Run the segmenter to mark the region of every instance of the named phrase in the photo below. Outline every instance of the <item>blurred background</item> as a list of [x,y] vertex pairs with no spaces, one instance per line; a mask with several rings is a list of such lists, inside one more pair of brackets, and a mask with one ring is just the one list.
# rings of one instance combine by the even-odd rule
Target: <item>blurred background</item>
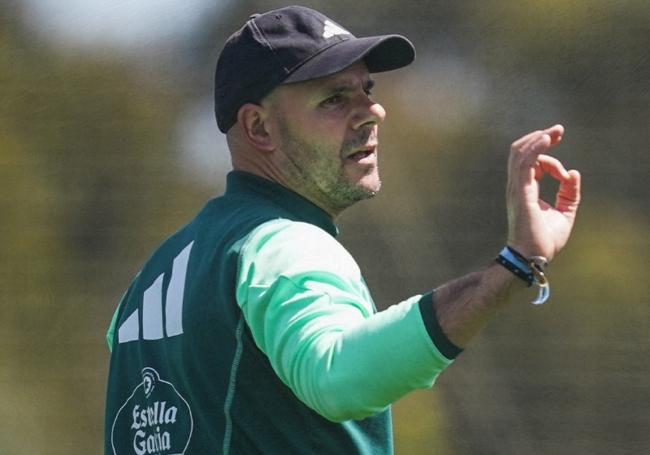
[[[418,49],[418,60],[405,70],[377,75],[376,97],[389,112],[381,134],[383,191],[374,201],[361,203],[340,218],[341,240],[359,261],[378,305],[382,308],[489,263],[505,243],[505,165],[510,142],[527,132],[561,122],[567,128],[563,143],[554,150],[567,166],[583,172],[584,200],[572,241],[551,266],[552,299],[540,308],[523,301],[504,310],[441,377],[433,390],[413,393],[394,405],[396,454],[637,454],[650,452],[650,310],[648,305],[650,161],[650,3],[646,0],[489,0],[424,2],[407,0],[305,1],[361,35],[399,32],[408,36]],[[223,135],[217,131],[212,112],[212,84],[215,62],[224,40],[254,12],[289,4],[281,1],[227,0],[3,0],[0,10],[0,262],[0,454],[99,454],[102,450],[103,414],[108,359],[104,335],[119,297],[154,248],[222,190],[230,162]],[[544,182],[544,194],[553,200],[553,182]]]

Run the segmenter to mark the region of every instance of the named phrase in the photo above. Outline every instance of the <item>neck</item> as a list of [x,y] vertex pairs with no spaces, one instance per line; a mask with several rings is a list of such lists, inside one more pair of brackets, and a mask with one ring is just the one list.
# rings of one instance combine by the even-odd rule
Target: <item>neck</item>
[[277,183],[297,193],[323,210],[334,220],[341,213],[342,209],[338,209],[329,204],[326,197],[319,193],[317,189],[310,191],[308,185],[301,184],[296,177],[292,177],[291,173],[287,170],[291,165],[277,149],[272,151],[262,151],[251,148],[242,138],[235,134],[229,134],[227,138],[231,154],[231,161],[234,170],[250,173]]
[[256,161],[257,160],[237,159],[233,153],[232,161],[233,169],[239,171],[246,172],[261,177],[279,184],[293,191],[320,208],[328,214],[333,221],[341,212],[341,210],[336,210],[324,203],[317,195],[313,195],[299,189],[297,185],[293,184],[280,169],[268,163]]

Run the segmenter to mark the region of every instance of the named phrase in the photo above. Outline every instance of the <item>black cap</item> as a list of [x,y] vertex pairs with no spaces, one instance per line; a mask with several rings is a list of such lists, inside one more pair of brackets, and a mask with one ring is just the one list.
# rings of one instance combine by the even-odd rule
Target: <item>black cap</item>
[[415,58],[415,50],[411,42],[401,35],[387,35],[357,38],[338,24],[317,11],[301,6],[291,6],[251,16],[244,26],[228,39],[218,59],[215,80],[215,111],[219,129],[225,133],[236,123],[239,108],[247,102],[257,103],[280,84],[310,80],[336,73],[363,59],[371,73],[393,70],[410,64]]

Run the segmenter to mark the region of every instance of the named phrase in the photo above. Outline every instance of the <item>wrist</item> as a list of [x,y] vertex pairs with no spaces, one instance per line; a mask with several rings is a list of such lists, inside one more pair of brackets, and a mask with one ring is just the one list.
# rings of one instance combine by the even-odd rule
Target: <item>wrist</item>
[[508,245],[503,248],[495,259],[498,264],[509,271],[515,276],[525,283],[530,287],[534,281],[534,276],[533,271],[526,256],[514,247]]
[[534,304],[544,304],[550,295],[550,287],[544,271],[548,264],[547,260],[542,256],[526,256],[521,252],[511,246],[505,246],[494,260],[500,265],[529,286],[535,285],[539,291],[536,299],[531,302]]
[[514,241],[509,239],[506,244],[506,246],[511,248],[519,253],[526,258],[539,255],[544,256],[540,251],[534,247],[532,247],[527,243],[522,243]]

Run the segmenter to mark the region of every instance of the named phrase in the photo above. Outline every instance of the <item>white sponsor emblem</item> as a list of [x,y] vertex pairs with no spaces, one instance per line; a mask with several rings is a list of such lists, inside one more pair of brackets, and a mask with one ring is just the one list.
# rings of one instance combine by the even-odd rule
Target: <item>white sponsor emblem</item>
[[327,19],[324,24],[323,38],[330,38],[336,35],[348,35],[351,33],[335,24]]
[[114,455],[180,455],[185,454],[193,431],[193,420],[191,410],[188,403],[180,394],[172,383],[161,379],[157,371],[149,366],[142,370],[142,381],[135,388],[132,393],[118,411],[114,420],[111,433],[111,443]]

